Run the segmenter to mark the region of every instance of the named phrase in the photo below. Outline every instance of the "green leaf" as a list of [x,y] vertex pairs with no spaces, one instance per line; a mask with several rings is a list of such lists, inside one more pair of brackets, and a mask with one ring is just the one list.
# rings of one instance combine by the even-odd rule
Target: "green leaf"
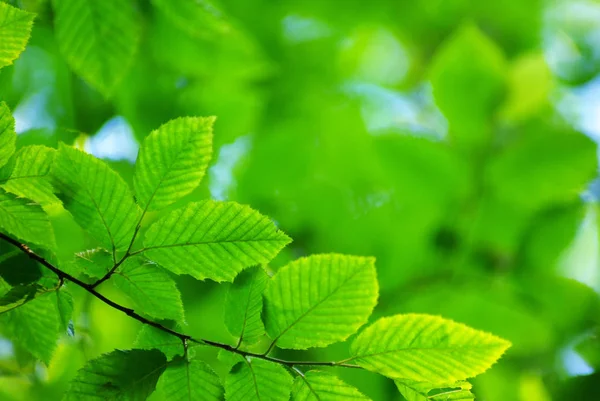
[[299,376],[295,379],[292,391],[292,401],[335,401],[358,400],[369,401],[370,399],[362,394],[355,388],[347,384],[335,376],[329,373],[318,371],[308,371],[303,376]]
[[114,263],[111,254],[102,248],[92,249],[75,253],[72,259],[67,261],[61,265],[62,270],[67,270],[71,273],[77,275],[83,273],[92,278],[102,278],[110,269]]
[[490,138],[489,124],[495,108],[502,99],[506,78],[505,73],[506,67],[504,58],[498,46],[482,33],[476,26],[466,25],[459,29],[438,51],[433,58],[430,75],[435,101],[449,122],[450,134],[455,141],[469,146],[474,145],[480,145]]
[[559,131],[542,125],[529,127],[527,134],[522,136],[490,161],[486,179],[496,196],[515,205],[529,209],[536,209],[552,203],[565,203],[578,199],[585,186],[595,178],[598,164],[596,143],[588,137],[580,133]]
[[70,67],[87,82],[106,96],[112,95],[122,80],[134,58],[137,47],[140,32],[138,18],[132,1],[114,0],[53,0],[55,34],[59,47]]
[[264,316],[267,332],[279,348],[304,349],[311,347],[322,347],[346,339],[366,323],[377,302],[378,290],[374,258],[342,255],[336,254],[306,256],[281,268],[270,281],[265,292],[265,309]]
[[416,314],[407,314],[383,318],[366,328],[353,342],[350,349],[352,360],[365,369],[396,379],[430,382],[455,382],[481,374],[500,358],[510,345],[508,341],[458,323],[435,316]]
[[207,278],[217,281],[232,281],[240,271],[249,266],[269,262],[290,240],[283,232],[279,231],[269,219],[249,207],[232,202],[203,201],[198,203],[191,203],[184,207],[168,214],[154,223],[148,230],[145,237],[144,246],[145,255],[176,274],[188,274],[200,280]]
[[[142,349],[156,349],[162,352],[167,358],[169,361],[178,355],[183,355],[184,351],[182,341],[178,338],[154,327],[148,325],[144,325],[139,332],[135,342],[135,347]],[[181,327],[177,324],[174,329],[181,332]]]
[[222,400],[224,391],[219,378],[211,368],[204,362],[197,360],[188,361],[183,358],[176,358],[167,368],[160,378],[157,385],[157,391],[163,395],[163,399],[171,401],[186,401],[190,400],[199,401],[218,401]]
[[141,146],[136,163],[135,172],[133,179],[137,202],[143,208],[148,211],[161,209],[173,203],[194,190],[200,183],[203,178],[212,154],[212,127],[215,121],[215,117],[185,117],[172,120],[153,131],[146,137]]
[[71,319],[73,314],[74,306],[72,295],[64,288],[61,288],[55,292],[56,294],[57,309],[59,313],[60,319],[60,327],[63,332],[68,332],[72,337],[74,334],[74,330],[73,325]]
[[49,179],[49,175],[56,151],[48,147],[35,145],[25,147],[19,150],[15,156],[15,162],[11,175],[5,180],[0,180],[0,183],[5,190],[19,196],[33,200],[43,206],[60,202],[53,193],[53,189]]
[[0,309],[0,313],[5,310],[12,309],[17,305],[22,304],[34,298],[37,293],[40,289],[40,286],[36,284],[30,285],[19,285],[12,287],[0,297],[0,306],[4,307]]
[[243,271],[236,277],[228,292],[225,305],[224,318],[227,328],[233,336],[239,337],[239,344],[243,343],[249,345],[256,343],[265,333],[265,331],[261,316],[263,308],[263,293],[266,287],[268,280],[268,276],[262,267],[256,266]]
[[30,200],[8,193],[0,187],[0,228],[20,239],[26,242],[35,244],[52,249],[55,245],[53,230],[47,215],[39,205]]
[[67,401],[94,400],[102,400],[143,401],[152,393],[161,374],[166,369],[166,360],[164,355],[156,350],[142,350],[134,349],[126,351],[117,350],[99,357],[88,362],[76,375],[63,399]]
[[116,286],[120,289],[132,300],[139,312],[158,319],[171,319],[177,321],[182,321],[184,316],[182,303],[180,293],[175,283],[168,274],[159,267],[154,264],[146,262],[138,258],[133,259],[128,259],[122,266],[112,277]]
[[[4,2],[0,2],[0,68],[10,65],[16,60],[26,46],[30,36],[35,14],[30,13],[11,6]],[[2,144],[0,141],[0,149],[2,149]]]
[[396,385],[401,393],[407,401],[449,401],[474,400],[475,398],[471,391],[472,386],[469,382],[463,381],[447,384],[434,384],[426,382],[396,381]]
[[60,319],[56,304],[54,291],[48,291],[39,295],[33,299],[13,309],[6,311],[0,312],[0,325],[9,339],[25,348],[33,355],[48,365],[55,349],[60,333],[59,323]]
[[247,359],[242,362],[240,362],[233,367],[226,380],[225,389],[226,401],[289,401],[292,384],[292,378],[282,365],[259,359]]
[[72,214],[77,223],[99,241],[104,248],[111,250],[126,248],[130,242],[140,215],[139,207],[135,204],[129,188],[123,179],[102,161],[75,148],[60,143],[53,168],[53,174],[56,179],[56,188],[61,192],[60,196],[66,209]]
[[181,0],[175,4],[171,1],[167,0],[152,0],[152,4],[158,9],[162,11],[173,23],[192,37],[203,38],[210,38],[211,35],[229,32],[231,28],[227,21],[223,19],[222,14],[213,4],[206,0]]
[[[15,122],[9,109],[5,102],[0,102],[0,167],[4,166],[9,160],[15,151],[16,147],[15,146],[16,141]],[[13,8],[3,3],[0,2],[0,7],[8,7]],[[0,48],[3,42],[0,37]]]

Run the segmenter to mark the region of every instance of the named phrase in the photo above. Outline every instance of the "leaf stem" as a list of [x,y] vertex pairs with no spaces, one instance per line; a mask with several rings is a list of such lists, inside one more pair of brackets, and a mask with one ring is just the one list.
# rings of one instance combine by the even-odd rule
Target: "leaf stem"
[[[290,361],[272,357],[262,354],[258,354],[241,350],[230,345],[205,339],[196,339],[184,333],[181,333],[164,326],[157,322],[150,320],[131,309],[121,305],[107,298],[96,290],[97,282],[93,284],[88,284],[69,274],[63,271],[33,251],[27,246],[12,238],[0,232],[0,238],[19,249],[28,256],[50,270],[58,276],[61,282],[67,280],[82,288],[95,297],[111,307],[125,314],[141,323],[155,328],[178,338],[183,342],[184,346],[189,342],[217,348],[246,357],[251,357],[261,359],[289,367],[298,366],[323,366],[362,369],[359,365],[348,364],[343,361],[339,362],[333,361]],[[121,262],[126,258],[124,257]]]

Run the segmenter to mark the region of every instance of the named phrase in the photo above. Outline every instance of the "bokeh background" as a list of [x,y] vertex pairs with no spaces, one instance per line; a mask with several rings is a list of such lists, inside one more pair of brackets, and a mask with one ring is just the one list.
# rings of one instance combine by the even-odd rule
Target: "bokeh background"
[[[567,401],[600,399],[600,289],[597,142],[600,138],[600,2],[589,0],[368,0],[220,0],[139,0],[135,2],[139,40],[133,61],[123,60],[123,80],[109,97],[71,72],[57,45],[48,0],[14,0],[9,2],[38,14],[29,45],[14,65],[0,70],[0,97],[14,110],[19,145],[72,143],[103,159],[130,181],[139,143],[153,129],[172,118],[187,115],[216,115],[214,159],[201,189],[185,199],[237,200],[269,216],[295,240],[270,266],[273,270],[299,256],[325,251],[376,256],[381,292],[375,316],[412,312],[438,314],[509,339],[514,346],[496,366],[473,382],[479,401]],[[58,400],[74,373],[87,360],[115,348],[131,349],[140,325],[71,287],[76,299],[75,337],[64,335],[49,366],[34,362],[26,350],[0,338],[0,400]],[[176,277],[184,298],[189,334],[231,343],[221,318],[226,285]],[[377,401],[402,399],[391,381],[363,372],[338,371],[339,375]],[[87,249],[79,228],[67,217],[54,220],[59,242],[70,253]],[[279,352],[282,358],[343,359],[344,344],[302,354]],[[0,256],[0,270],[28,263],[20,255]],[[215,351],[197,349],[219,371]],[[125,304],[123,296],[106,284],[102,291]]]

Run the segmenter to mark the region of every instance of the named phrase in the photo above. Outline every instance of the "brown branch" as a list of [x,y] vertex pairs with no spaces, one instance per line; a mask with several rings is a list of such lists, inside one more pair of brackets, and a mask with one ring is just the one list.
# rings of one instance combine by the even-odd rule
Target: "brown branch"
[[204,339],[194,339],[189,335],[175,331],[158,323],[148,319],[129,308],[123,306],[109,299],[98,292],[95,288],[98,282],[92,284],[88,284],[61,270],[41,256],[32,251],[29,247],[10,237],[0,232],[0,239],[4,240],[19,249],[32,259],[36,261],[56,274],[62,282],[67,280],[84,289],[89,293],[114,309],[118,310],[143,324],[148,325],[167,333],[180,339],[185,346],[188,342],[192,342],[203,345],[218,348],[246,357],[251,357],[265,360],[287,366],[321,366],[340,367],[362,369],[357,365],[348,364],[343,361],[339,362],[333,361],[289,361],[276,358],[263,354],[258,354],[241,350],[226,344]]

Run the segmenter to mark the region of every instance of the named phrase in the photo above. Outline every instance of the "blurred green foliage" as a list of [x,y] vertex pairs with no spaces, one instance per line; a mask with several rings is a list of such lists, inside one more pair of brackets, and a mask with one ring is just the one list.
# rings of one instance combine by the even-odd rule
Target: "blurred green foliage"
[[[600,400],[599,296],[597,140],[600,135],[600,77],[600,4],[591,0],[560,1],[390,0],[282,0],[275,2],[263,0],[143,0],[118,2],[115,25],[104,35],[123,39],[124,46],[89,65],[74,64],[61,32],[61,10],[75,1],[49,0],[13,0],[7,2],[37,14],[28,47],[14,65],[0,69],[0,97],[14,113],[19,131],[17,146],[63,142],[83,148],[106,160],[130,182],[138,144],[148,132],[174,117],[215,115],[215,156],[207,181],[185,200],[213,197],[247,203],[269,216],[295,240],[272,264],[272,270],[299,256],[325,251],[376,256],[381,291],[376,316],[400,312],[420,312],[439,315],[500,335],[514,344],[498,365],[474,381],[477,399],[492,401]],[[57,400],[84,361],[115,348],[132,348],[140,325],[74,288],[75,336],[63,338],[47,366],[35,361],[28,351],[3,339],[0,343],[0,400]],[[231,342],[221,319],[225,287],[178,276],[191,334]],[[393,382],[365,372],[344,371],[338,373],[374,400],[402,400]],[[66,253],[86,251],[86,243],[73,221],[63,216],[53,221],[58,243]],[[0,270],[7,283],[15,266],[35,280],[43,273],[26,258],[0,243]],[[348,352],[343,345],[308,352],[318,359],[334,359]],[[208,360],[217,358],[213,351],[200,350]],[[109,285],[106,293],[126,303]],[[294,350],[281,354],[293,359]]]

